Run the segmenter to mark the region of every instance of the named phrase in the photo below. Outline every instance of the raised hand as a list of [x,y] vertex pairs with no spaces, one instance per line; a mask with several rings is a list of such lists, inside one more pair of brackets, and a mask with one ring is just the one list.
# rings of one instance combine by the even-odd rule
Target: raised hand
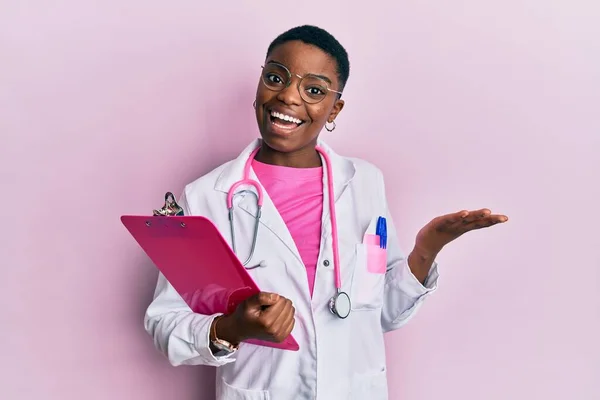
[[421,229],[417,235],[415,245],[415,249],[421,256],[428,257],[435,256],[446,245],[469,231],[490,227],[508,221],[508,217],[500,214],[494,214],[488,209],[479,209],[481,210],[469,211],[465,210],[436,217]]

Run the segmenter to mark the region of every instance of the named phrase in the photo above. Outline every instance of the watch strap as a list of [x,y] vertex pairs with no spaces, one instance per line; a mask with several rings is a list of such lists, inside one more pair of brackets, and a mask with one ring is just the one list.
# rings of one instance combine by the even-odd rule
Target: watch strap
[[220,315],[215,318],[212,326],[212,330],[210,333],[210,339],[211,343],[215,348],[219,350],[219,353],[223,352],[226,354],[234,352],[238,347],[223,339],[218,338],[216,332],[216,328],[219,321],[224,315]]

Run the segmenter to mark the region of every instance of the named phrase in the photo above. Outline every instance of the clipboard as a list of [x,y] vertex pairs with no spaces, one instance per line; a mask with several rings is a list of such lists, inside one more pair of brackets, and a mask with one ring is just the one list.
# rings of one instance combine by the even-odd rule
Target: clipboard
[[[233,312],[239,304],[249,297],[261,291],[216,227],[209,219],[201,216],[145,216],[123,215],[120,220],[126,228],[159,270],[185,301],[193,312],[208,315],[216,313],[228,314]],[[300,347],[291,334],[283,342],[279,343],[253,339],[249,339],[242,342],[285,350],[297,351]]]

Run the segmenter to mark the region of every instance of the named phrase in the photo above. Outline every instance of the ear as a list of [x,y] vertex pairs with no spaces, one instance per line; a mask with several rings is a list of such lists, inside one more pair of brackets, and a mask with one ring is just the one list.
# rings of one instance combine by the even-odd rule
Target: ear
[[342,110],[345,104],[344,100],[340,99],[337,99],[333,106],[331,111],[328,117],[327,122],[333,122]]

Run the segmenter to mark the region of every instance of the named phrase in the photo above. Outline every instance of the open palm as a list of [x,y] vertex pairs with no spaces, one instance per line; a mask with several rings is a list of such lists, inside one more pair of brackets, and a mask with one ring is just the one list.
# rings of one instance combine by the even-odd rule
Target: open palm
[[509,217],[499,214],[494,214],[488,209],[481,209],[479,210],[469,211],[465,210],[436,217],[421,229],[417,235],[416,242],[416,247],[424,253],[437,254],[444,246],[467,232],[493,226],[497,224],[506,222]]

